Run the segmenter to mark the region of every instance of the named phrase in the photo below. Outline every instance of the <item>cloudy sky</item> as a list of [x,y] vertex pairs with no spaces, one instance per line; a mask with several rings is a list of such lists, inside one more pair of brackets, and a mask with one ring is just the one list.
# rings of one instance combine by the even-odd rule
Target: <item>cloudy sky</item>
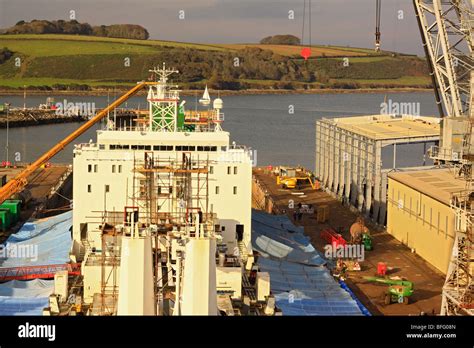
[[[292,34],[301,37],[303,22],[303,0],[0,0],[0,28],[12,26],[19,20],[46,19],[69,19],[70,11],[75,11],[76,19],[81,22],[87,22],[92,25],[107,24],[140,24],[149,30],[152,39],[157,39],[209,43],[253,43],[268,35],[279,34]],[[358,47],[373,47],[375,27],[375,0],[312,0],[312,42],[316,44],[329,44]],[[383,49],[422,55],[421,40],[415,18],[411,0],[382,0],[382,45]],[[296,17],[292,20],[288,18],[289,11],[294,11]],[[179,19],[180,11],[184,11],[184,19]],[[308,28],[307,27],[304,41],[307,45]]]

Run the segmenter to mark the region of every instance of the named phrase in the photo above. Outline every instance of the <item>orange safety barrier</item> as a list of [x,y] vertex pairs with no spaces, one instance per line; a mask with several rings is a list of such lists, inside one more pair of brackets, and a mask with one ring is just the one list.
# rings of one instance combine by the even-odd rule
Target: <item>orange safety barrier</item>
[[56,272],[66,270],[68,271],[69,275],[81,275],[81,263],[73,263],[71,264],[57,264],[53,265],[31,266],[20,267],[4,268],[0,268],[0,282],[3,282],[13,280],[28,280],[42,278],[42,279],[53,278]]

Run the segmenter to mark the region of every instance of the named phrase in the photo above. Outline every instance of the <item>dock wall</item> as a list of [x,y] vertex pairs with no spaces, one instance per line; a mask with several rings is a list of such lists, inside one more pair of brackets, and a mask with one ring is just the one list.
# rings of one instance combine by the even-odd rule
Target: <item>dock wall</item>
[[252,208],[255,209],[264,211],[270,214],[281,214],[281,212],[277,205],[271,196],[269,192],[264,183],[260,181],[253,175],[252,182]]

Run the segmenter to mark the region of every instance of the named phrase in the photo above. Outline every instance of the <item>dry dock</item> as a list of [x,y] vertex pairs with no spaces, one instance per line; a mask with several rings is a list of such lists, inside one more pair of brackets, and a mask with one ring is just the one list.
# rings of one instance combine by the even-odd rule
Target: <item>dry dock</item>
[[[375,315],[418,315],[422,312],[428,314],[439,313],[441,305],[441,294],[445,276],[414,253],[407,247],[398,241],[379,227],[368,225],[373,239],[374,250],[365,252],[365,260],[361,263],[362,271],[358,272],[350,272],[347,284],[366,307]],[[264,168],[255,168],[254,173],[253,201],[254,207],[261,208],[265,207],[276,213],[285,213],[293,219],[293,210],[288,208],[290,199],[294,201],[295,206],[300,202],[304,204],[311,204],[315,207],[322,205],[328,205],[330,209],[329,218],[326,223],[318,223],[314,216],[304,215],[300,223],[296,220],[295,224],[304,226],[306,234],[311,238],[313,244],[321,251],[327,243],[320,238],[320,231],[326,228],[331,227],[342,234],[346,240],[350,240],[349,228],[358,215],[324,191],[317,191],[308,186],[300,190],[294,190],[282,189],[276,185],[276,177]],[[415,290],[414,294],[410,299],[410,304],[406,305],[397,303],[388,305],[383,304],[382,293],[386,290],[386,286],[366,282],[362,277],[375,275],[378,262],[385,262],[390,269],[389,276],[402,276],[413,282]],[[303,192],[304,196],[293,195],[296,192]],[[265,202],[261,198],[266,192]]]
[[[31,191],[31,200],[22,208],[20,222],[5,232],[0,232],[0,243],[4,241],[9,235],[15,231],[27,220],[33,216],[41,217],[60,212],[64,212],[69,202],[72,192],[72,172],[69,165],[58,164],[54,164],[46,168],[41,168],[35,171],[28,179],[29,182],[25,189]],[[18,167],[16,168],[0,168],[0,177],[7,175],[7,182],[24,168]]]

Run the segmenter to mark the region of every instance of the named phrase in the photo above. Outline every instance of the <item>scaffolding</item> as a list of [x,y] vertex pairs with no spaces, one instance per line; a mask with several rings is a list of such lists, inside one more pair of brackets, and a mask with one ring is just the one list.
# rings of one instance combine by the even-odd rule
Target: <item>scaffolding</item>
[[133,192],[130,198],[134,206],[138,208],[138,221],[148,227],[155,225],[161,232],[170,231],[172,226],[185,227],[194,213],[199,213],[203,223],[213,215],[209,210],[209,190],[208,186],[209,176],[209,157],[196,156],[189,152],[176,153],[175,157],[157,157],[155,152],[144,152],[144,157],[140,159],[134,158]]
[[472,217],[473,217],[474,209],[473,199],[471,190],[466,190],[452,195],[451,206],[455,214],[455,238],[453,246],[453,251],[450,262],[445,283],[443,287],[443,293],[441,315],[469,315],[474,316],[474,286],[472,281],[474,264]]

